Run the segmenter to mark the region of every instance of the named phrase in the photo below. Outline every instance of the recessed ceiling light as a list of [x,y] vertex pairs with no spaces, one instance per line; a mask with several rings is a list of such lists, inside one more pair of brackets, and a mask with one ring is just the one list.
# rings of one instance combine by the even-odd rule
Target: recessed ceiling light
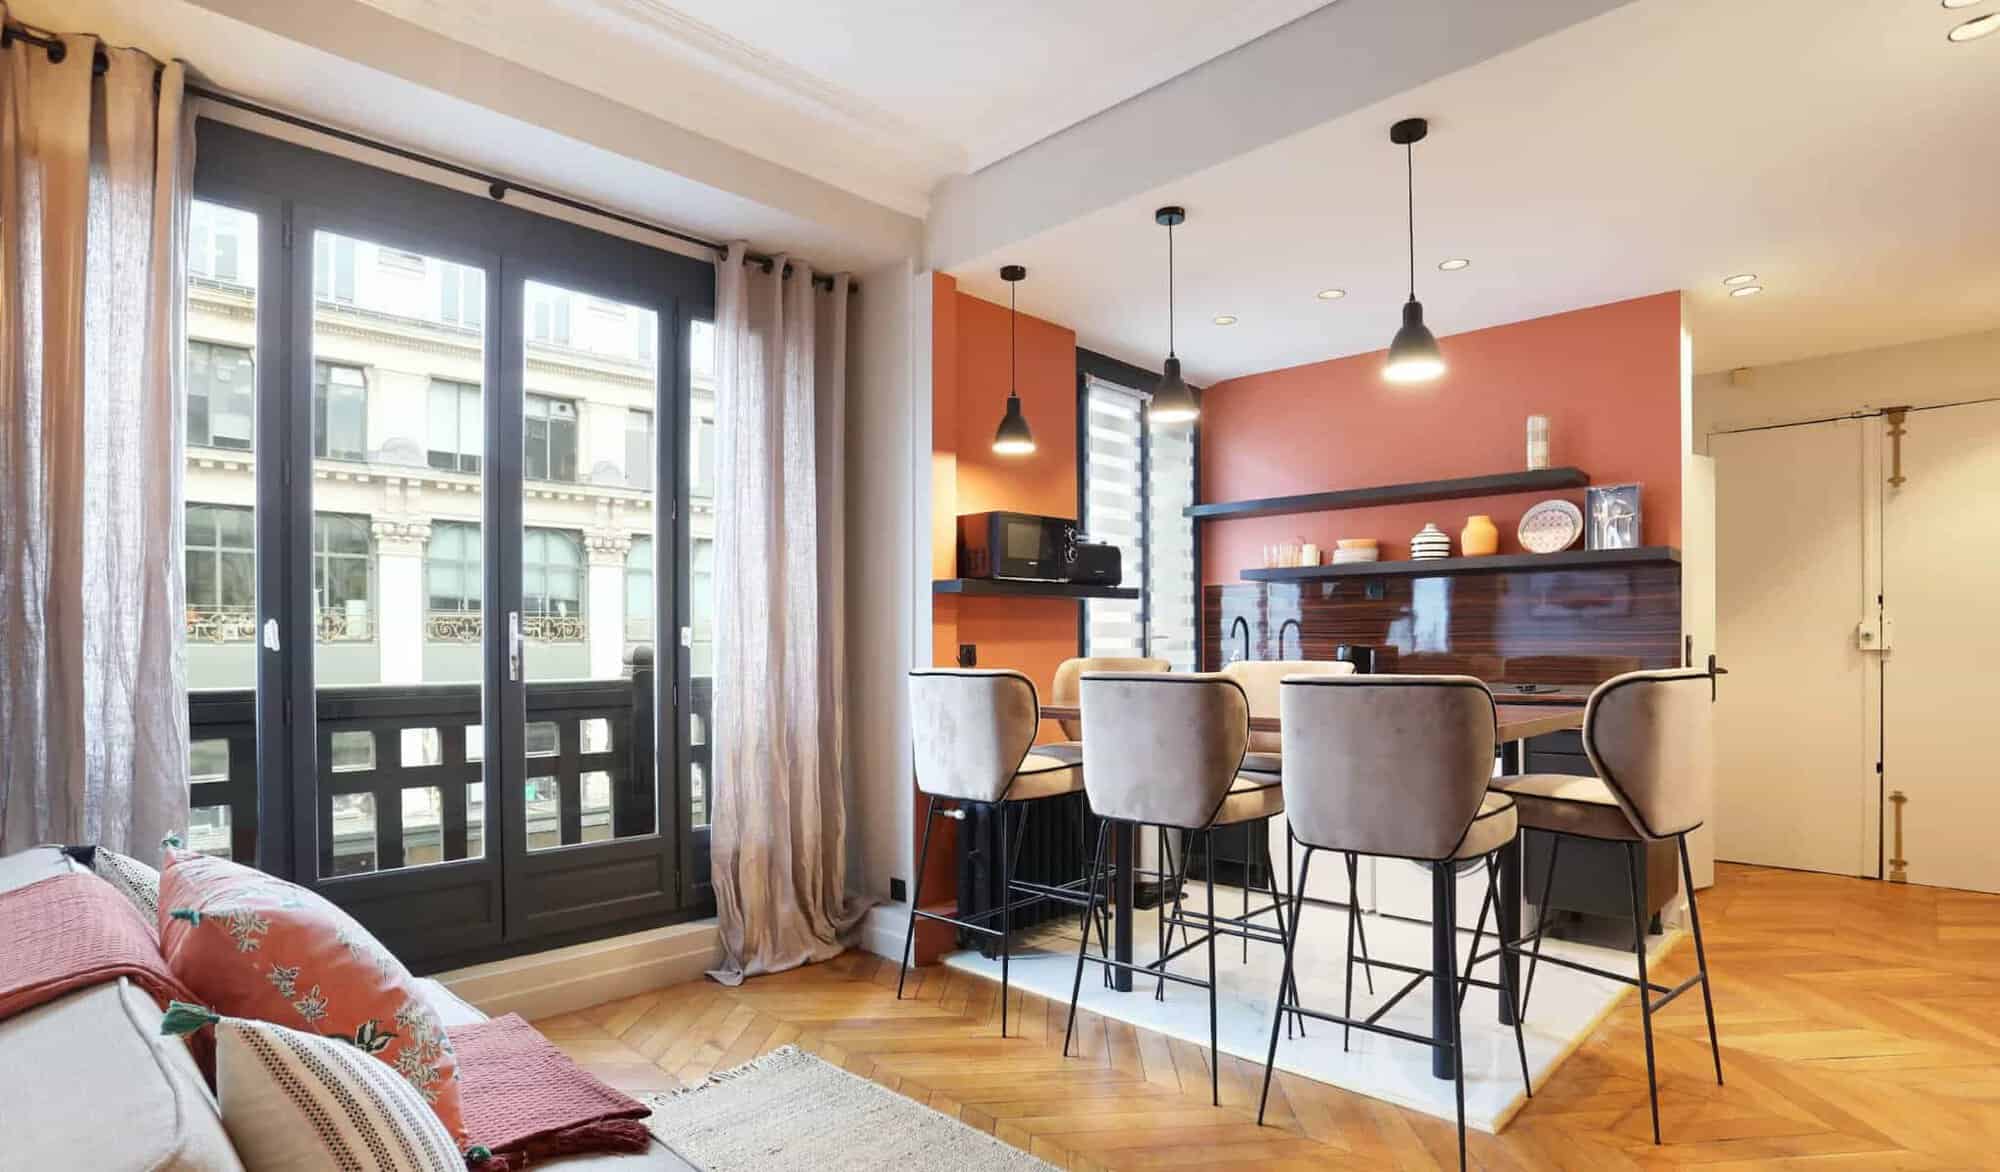
[[1984,0],[1941,0],[1942,6],[1947,9],[1956,9],[1970,7],[1982,2]]
[[1731,297],[1741,298],[1759,294],[1764,291],[1762,286],[1752,284],[1737,287],[1731,290]]
[[1327,288],[1319,291],[1316,295],[1317,299],[1328,301],[1342,299],[1346,294],[1346,290],[1339,288]]
[[1471,262],[1465,258],[1449,258],[1439,263],[1438,268],[1443,271],[1457,271],[1468,267]]
[[1756,275],[1751,273],[1738,273],[1725,278],[1721,283],[1727,287],[1735,287],[1754,283],[1757,279]]
[[1965,22],[1952,29],[1948,34],[1948,40],[1955,43],[1970,42],[2000,32],[2000,13],[1990,13]]
[[1213,323],[1219,326],[1227,326],[1236,324],[1237,320],[1237,316],[1224,314],[1214,316]]

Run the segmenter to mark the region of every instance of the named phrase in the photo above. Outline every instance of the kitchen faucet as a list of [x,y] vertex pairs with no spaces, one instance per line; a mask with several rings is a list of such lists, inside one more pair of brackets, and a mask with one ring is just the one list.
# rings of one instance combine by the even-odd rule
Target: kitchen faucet
[[1250,631],[1246,619],[1240,615],[1233,620],[1230,629],[1230,637],[1234,638],[1239,627],[1241,628],[1242,646],[1242,653],[1238,658],[1245,660],[1250,659]]
[[1303,660],[1303,639],[1302,624],[1298,618],[1289,618],[1282,623],[1278,633],[1277,646],[1279,658],[1283,659],[1284,639],[1286,630],[1292,628],[1298,628],[1298,640],[1299,656]]

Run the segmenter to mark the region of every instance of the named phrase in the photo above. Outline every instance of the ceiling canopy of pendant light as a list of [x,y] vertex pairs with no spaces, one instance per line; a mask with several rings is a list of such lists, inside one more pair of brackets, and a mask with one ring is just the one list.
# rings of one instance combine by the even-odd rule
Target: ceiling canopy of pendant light
[[1176,206],[1160,207],[1155,214],[1155,222],[1167,228],[1169,261],[1169,353],[1164,362],[1162,377],[1150,402],[1150,415],[1152,420],[1165,423],[1192,421],[1199,415],[1199,406],[1193,392],[1183,379],[1181,363],[1174,351],[1174,270],[1173,229],[1187,219],[1186,209]]
[[1010,299],[1009,310],[1010,389],[1003,418],[996,431],[991,450],[1000,455],[1031,455],[1036,449],[1032,433],[1023,414],[1017,390],[1017,364],[1015,334],[1016,316],[1015,285],[1027,276],[1025,267],[1017,265],[1006,265],[1000,271],[1001,278],[1008,283]]
[[1413,145],[1427,137],[1428,127],[1427,119],[1411,118],[1395,122],[1390,131],[1391,142],[1405,147],[1409,258],[1409,294],[1402,311],[1402,323],[1389,348],[1383,377],[1391,383],[1410,384],[1432,381],[1445,373],[1446,365],[1437,340],[1425,324],[1422,304],[1415,298]]

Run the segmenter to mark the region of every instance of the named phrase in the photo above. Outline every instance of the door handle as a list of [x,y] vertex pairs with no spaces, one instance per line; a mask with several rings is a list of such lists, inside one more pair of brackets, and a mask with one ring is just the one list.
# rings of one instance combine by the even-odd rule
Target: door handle
[[509,680],[516,683],[521,679],[524,645],[520,615],[519,611],[510,611],[508,636],[509,644]]

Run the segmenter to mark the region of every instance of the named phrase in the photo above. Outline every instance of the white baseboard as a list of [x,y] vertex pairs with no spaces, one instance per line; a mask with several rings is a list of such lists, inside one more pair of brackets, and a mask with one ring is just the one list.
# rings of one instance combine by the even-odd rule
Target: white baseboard
[[436,974],[436,978],[455,994],[492,1017],[514,1011],[530,1021],[576,1011],[595,1005],[695,979],[719,964],[721,956],[717,921],[710,919],[660,928]]
[[910,916],[906,905],[876,905],[864,916],[858,941],[860,948],[900,963]]

